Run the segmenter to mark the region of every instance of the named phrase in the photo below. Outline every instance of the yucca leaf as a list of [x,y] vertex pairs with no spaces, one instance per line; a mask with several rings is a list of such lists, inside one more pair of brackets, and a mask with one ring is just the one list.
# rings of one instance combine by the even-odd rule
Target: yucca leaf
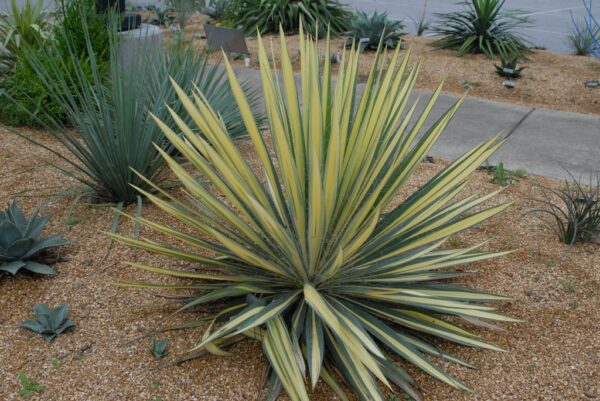
[[[509,204],[489,204],[495,194],[460,196],[469,184],[469,176],[503,144],[498,133],[445,167],[407,199],[396,203],[397,196],[462,105],[462,98],[426,128],[427,121],[442,90],[439,86],[420,113],[416,104],[409,105],[410,96],[418,77],[419,65],[411,69],[408,57],[401,58],[399,48],[388,62],[379,52],[360,96],[357,92],[359,57],[357,48],[344,51],[335,81],[329,64],[321,64],[322,54],[315,41],[305,36],[300,22],[300,89],[296,82],[292,61],[281,34],[281,75],[274,71],[262,38],[258,35],[258,56],[261,67],[262,89],[269,131],[262,133],[231,65],[225,62],[233,97],[255,153],[251,164],[232,141],[214,109],[199,91],[190,98],[176,86],[185,115],[171,109],[169,122],[156,117],[157,126],[190,165],[186,165],[163,149],[156,150],[183,185],[187,203],[144,179],[139,191],[178,224],[172,226],[133,216],[140,224],[185,244],[185,249],[143,238],[138,241],[115,237],[130,245],[189,263],[190,269],[133,265],[143,270],[190,280],[190,286],[178,282],[160,286],[198,290],[178,298],[184,311],[205,303],[210,312],[174,327],[195,327],[210,322],[189,356],[228,353],[226,348],[244,336],[261,342],[272,371],[271,380],[274,390],[279,382],[292,400],[308,400],[306,385],[314,387],[321,377],[341,399],[345,399],[343,383],[351,387],[362,401],[384,400],[380,386],[394,383],[418,399],[408,372],[393,363],[388,351],[449,385],[466,390],[467,386],[440,369],[430,357],[472,367],[469,363],[448,354],[430,341],[431,336],[467,346],[502,351],[457,324],[461,321],[516,321],[497,312],[491,302],[502,302],[509,298],[444,282],[466,274],[452,268],[504,255],[508,252],[479,250],[485,243],[463,249],[442,248],[449,236],[473,227],[506,210]],[[142,287],[142,283],[124,280],[120,284]]]

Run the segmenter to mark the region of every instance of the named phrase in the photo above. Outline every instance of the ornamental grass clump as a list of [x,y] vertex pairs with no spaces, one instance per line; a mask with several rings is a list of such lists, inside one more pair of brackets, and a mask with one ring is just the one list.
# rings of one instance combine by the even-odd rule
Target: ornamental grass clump
[[[59,143],[49,149],[65,162],[59,169],[84,185],[84,190],[99,201],[126,205],[141,200],[133,185],[149,188],[132,170],[132,168],[158,183],[164,177],[165,164],[155,145],[167,152],[172,152],[173,148],[150,115],[155,115],[169,122],[170,115],[164,105],[168,105],[177,110],[183,110],[177,94],[166,76],[181,84],[187,93],[201,92],[224,122],[231,136],[240,137],[246,133],[238,110],[230,106],[234,99],[224,72],[217,64],[209,64],[207,53],[196,52],[190,45],[179,43],[170,47],[154,46],[148,39],[133,52],[121,54],[116,22],[113,17],[106,28],[109,33],[109,66],[94,53],[91,34],[82,15],[84,42],[88,50],[85,58],[76,53],[72,37],[65,31],[60,34],[64,45],[70,51],[64,59],[53,56],[58,52],[55,45],[44,52],[30,53],[28,60],[34,71],[40,76],[46,90],[69,118],[66,124],[54,115],[45,115],[48,124],[42,124]],[[47,146],[26,135],[27,139],[41,146]],[[203,135],[198,130],[195,135]],[[24,105],[17,103],[24,110]]]
[[[448,385],[464,390],[468,387],[430,360],[431,355],[466,366],[472,365],[442,351],[431,340],[432,336],[481,349],[500,350],[445,317],[512,322],[484,303],[502,301],[507,298],[442,281],[463,274],[452,267],[500,256],[505,252],[484,252],[478,245],[461,250],[440,247],[448,237],[479,224],[506,209],[508,204],[484,206],[496,193],[455,199],[469,181],[469,175],[503,144],[494,136],[453,162],[406,200],[396,205],[397,194],[418,167],[461,104],[461,99],[425,130],[423,125],[440,93],[440,85],[420,113],[408,102],[420,67],[409,69],[409,55],[400,61],[398,49],[387,65],[375,61],[361,97],[357,93],[359,54],[356,48],[344,53],[335,82],[328,59],[320,66],[321,55],[316,43],[301,33],[301,93],[297,88],[289,51],[281,34],[281,76],[273,74],[262,40],[258,39],[263,93],[271,137],[262,136],[230,64],[228,71],[236,101],[257,156],[256,172],[235,145],[218,115],[200,94],[191,100],[175,85],[187,114],[192,117],[193,125],[186,124],[183,118],[172,111],[175,127],[156,119],[163,132],[184,157],[188,167],[161,150],[162,156],[185,188],[189,203],[155,187],[157,194],[141,191],[180,228],[131,216],[147,227],[185,245],[185,249],[168,242],[114,236],[130,246],[191,263],[190,271],[132,263],[133,268],[190,280],[165,286],[121,279],[119,285],[182,290],[180,311],[204,311],[191,320],[170,328],[205,326],[205,331],[186,358],[208,354],[227,355],[227,347],[248,338],[259,341],[270,365],[271,391],[282,387],[293,401],[309,399],[307,387],[313,388],[321,378],[343,400],[348,400],[342,386],[347,385],[363,400],[384,400],[381,388],[395,383],[414,398],[419,399],[403,363],[412,364]],[[197,128],[206,134],[205,138],[192,134]],[[330,54],[329,41],[323,54]]]

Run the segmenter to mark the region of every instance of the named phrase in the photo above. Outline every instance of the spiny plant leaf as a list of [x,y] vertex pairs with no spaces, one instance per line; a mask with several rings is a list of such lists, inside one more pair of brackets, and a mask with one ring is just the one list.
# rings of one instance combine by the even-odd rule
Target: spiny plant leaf
[[69,305],[62,305],[54,309],[50,309],[46,304],[35,304],[33,311],[36,316],[36,320],[27,320],[22,323],[20,327],[31,330],[43,336],[44,340],[48,343],[55,339],[57,335],[75,327],[75,323],[68,318],[69,312]]
[[14,200],[5,210],[0,212],[0,272],[5,272],[14,275],[21,270],[26,270],[33,273],[49,275],[56,274],[50,266],[38,262],[44,262],[43,254],[49,249],[59,247],[70,243],[55,235],[44,237],[40,236],[48,219],[47,216],[40,217],[36,214],[27,219]]
[[[211,185],[211,190],[165,151],[160,152],[192,201],[182,202],[164,191],[157,195],[140,191],[185,230],[131,216],[137,222],[188,245],[185,250],[149,239],[116,238],[129,245],[190,263],[191,271],[135,264],[139,269],[189,280],[199,286],[197,292],[181,294],[182,311],[200,307],[207,311],[205,333],[190,351],[190,357],[211,353],[225,356],[227,346],[246,336],[260,342],[277,380],[272,376],[273,388],[279,382],[292,401],[308,401],[306,382],[313,386],[320,377],[344,400],[342,383],[352,388],[361,400],[384,401],[379,382],[388,387],[393,383],[418,398],[408,373],[389,359],[391,353],[450,386],[464,390],[468,388],[431,360],[431,355],[466,366],[472,366],[440,350],[418,332],[463,345],[500,351],[446,317],[510,322],[515,320],[499,314],[491,304],[508,298],[443,282],[457,273],[452,268],[500,256],[506,252],[483,252],[478,246],[462,249],[440,248],[446,238],[480,224],[508,208],[508,204],[485,205],[497,193],[456,198],[469,182],[469,175],[503,144],[495,135],[454,161],[403,202],[394,203],[398,193],[417,169],[462,103],[461,99],[427,128],[425,123],[441,91],[440,85],[420,113],[407,104],[420,67],[409,70],[409,54],[402,60],[398,48],[387,65],[375,61],[361,97],[357,93],[359,53],[355,47],[343,55],[335,82],[328,59],[321,67],[320,49],[313,40],[301,33],[301,93],[298,87],[283,32],[281,36],[281,71],[274,75],[262,39],[258,41],[264,100],[268,118],[270,137],[263,136],[230,64],[227,68],[235,99],[255,151],[258,168],[253,169],[227,133],[227,129],[206,99],[183,105],[204,137],[197,136],[183,118],[174,117],[177,127],[155,119],[171,143]],[[197,327],[201,321],[196,318],[177,327]],[[119,281],[123,286],[144,287],[143,282]],[[323,53],[331,54],[328,40]]]

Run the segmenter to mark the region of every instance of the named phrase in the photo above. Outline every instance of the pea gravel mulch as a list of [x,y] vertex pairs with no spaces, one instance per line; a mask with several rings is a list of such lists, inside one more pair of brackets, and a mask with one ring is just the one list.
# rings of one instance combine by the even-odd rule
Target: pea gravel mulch
[[[168,266],[180,266],[174,262],[129,249],[114,242],[109,249],[109,239],[101,232],[109,230],[113,213],[109,208],[82,204],[74,208],[70,226],[65,223],[74,196],[52,199],[42,212],[53,215],[47,227],[48,232],[59,232],[73,242],[61,250],[62,261],[54,265],[58,275],[49,278],[23,275],[0,279],[0,401],[20,400],[17,375],[22,371],[47,389],[29,398],[34,401],[151,401],[252,401],[257,399],[266,364],[257,344],[250,341],[237,345],[229,357],[206,356],[181,365],[159,368],[160,362],[150,355],[150,338],[144,338],[126,347],[123,342],[143,335],[172,310],[158,292],[120,287],[113,284],[115,278],[158,280],[154,276],[136,271],[124,263],[130,261]],[[472,393],[456,390],[439,383],[412,369],[426,401],[471,401],[498,400],[533,401],[600,400],[600,246],[591,244],[571,246],[561,245],[550,229],[526,212],[535,204],[527,199],[541,195],[534,183],[559,187],[559,182],[537,177],[530,177],[507,188],[493,202],[515,201],[514,206],[506,213],[449,241],[448,246],[467,246],[489,239],[486,249],[515,249],[514,253],[499,259],[462,268],[475,274],[460,280],[461,284],[510,296],[515,301],[500,305],[503,313],[522,319],[521,323],[503,324],[500,329],[474,328],[486,340],[507,350],[503,353],[470,349],[439,342],[441,347],[476,365],[479,369],[473,370],[440,363],[472,388]],[[0,128],[0,206],[16,196],[27,212],[55,194],[77,184],[47,167],[46,161],[57,161],[55,156]],[[48,344],[40,337],[18,327],[23,320],[30,318],[33,306],[40,301],[54,306],[68,302],[77,327]],[[159,334],[170,339],[169,354],[163,362],[168,364],[200,338],[202,331],[198,329]],[[436,159],[422,165],[399,199],[416,189],[448,162]],[[485,171],[477,173],[465,192],[482,194],[497,189]],[[310,398],[315,401],[327,401],[336,399],[329,390],[320,384]],[[144,205],[143,216],[153,220],[165,221],[165,216],[152,205]],[[44,131],[24,131],[51,146],[57,145]],[[132,223],[123,221],[118,230],[125,235],[132,235]],[[248,141],[241,141],[240,146],[249,159],[253,158]],[[142,235],[157,237],[142,228]]]

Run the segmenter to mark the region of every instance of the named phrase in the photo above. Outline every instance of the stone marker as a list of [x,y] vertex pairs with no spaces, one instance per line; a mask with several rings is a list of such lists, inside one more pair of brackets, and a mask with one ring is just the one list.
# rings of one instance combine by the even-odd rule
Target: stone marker
[[226,54],[235,53],[248,54],[248,51],[243,31],[236,29],[221,27],[207,24],[204,26],[206,35],[208,47],[211,50],[223,50]]

